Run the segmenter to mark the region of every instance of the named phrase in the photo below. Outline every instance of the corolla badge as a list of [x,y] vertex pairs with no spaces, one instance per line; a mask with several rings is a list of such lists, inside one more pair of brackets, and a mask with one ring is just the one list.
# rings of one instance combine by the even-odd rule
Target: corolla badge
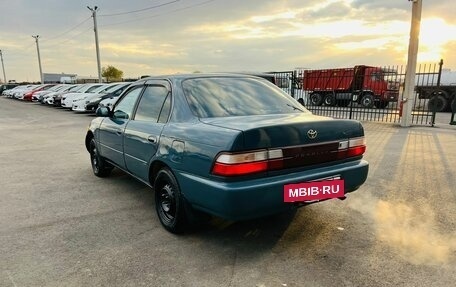
[[309,139],[314,139],[316,138],[318,133],[317,132],[316,130],[310,129],[309,131],[308,129],[307,135]]

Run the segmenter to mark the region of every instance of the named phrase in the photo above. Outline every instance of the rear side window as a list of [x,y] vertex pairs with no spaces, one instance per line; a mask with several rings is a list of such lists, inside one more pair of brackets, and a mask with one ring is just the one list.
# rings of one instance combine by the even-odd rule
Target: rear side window
[[253,78],[235,77],[212,77],[208,78],[200,78],[188,79],[183,82],[183,89],[191,110],[199,118],[217,117],[242,116],[255,115],[280,114],[308,112],[305,108],[276,86],[266,80]]
[[[135,120],[146,121],[158,122],[161,113],[167,98],[169,93],[167,88],[163,86],[147,86],[142,96],[137,108],[135,116]],[[169,106],[164,108],[169,109]]]

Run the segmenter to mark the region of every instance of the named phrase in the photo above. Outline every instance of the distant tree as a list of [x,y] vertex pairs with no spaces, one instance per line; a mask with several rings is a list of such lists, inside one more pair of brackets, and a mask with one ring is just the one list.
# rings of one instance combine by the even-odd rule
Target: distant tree
[[102,77],[106,78],[108,82],[119,81],[122,79],[123,75],[123,71],[120,70],[113,66],[109,65],[107,66],[102,68]]

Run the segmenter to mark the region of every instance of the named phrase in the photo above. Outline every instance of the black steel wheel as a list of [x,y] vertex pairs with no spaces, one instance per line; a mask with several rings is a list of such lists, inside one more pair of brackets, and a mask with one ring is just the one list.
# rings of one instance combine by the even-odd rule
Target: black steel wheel
[[321,94],[317,93],[312,93],[310,96],[310,101],[311,105],[316,106],[321,106],[323,103],[323,98]]
[[178,186],[177,181],[172,172],[167,168],[162,168],[157,174],[154,185],[155,197],[155,205],[157,214],[161,223],[165,229],[173,233],[182,233],[188,226],[188,220],[186,212],[187,206]]
[[366,94],[362,96],[361,101],[361,105],[365,108],[372,108],[374,105],[374,96],[371,94]]
[[95,140],[92,138],[90,142],[90,156],[92,168],[94,174],[99,177],[108,177],[114,167],[108,163],[100,156],[96,147]]

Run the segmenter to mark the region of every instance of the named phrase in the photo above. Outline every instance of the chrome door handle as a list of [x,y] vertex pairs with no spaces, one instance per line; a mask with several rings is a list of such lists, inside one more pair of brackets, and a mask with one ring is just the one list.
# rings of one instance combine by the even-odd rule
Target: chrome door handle
[[156,143],[157,141],[157,137],[155,136],[149,136],[148,139],[148,141],[152,143]]

